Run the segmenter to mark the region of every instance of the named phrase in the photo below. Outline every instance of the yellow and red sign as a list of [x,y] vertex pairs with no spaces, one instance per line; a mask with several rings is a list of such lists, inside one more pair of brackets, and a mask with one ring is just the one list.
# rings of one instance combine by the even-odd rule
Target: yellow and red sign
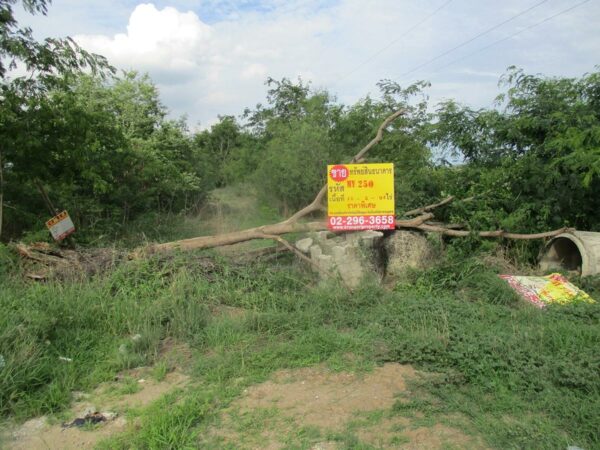
[[50,231],[53,237],[56,241],[60,241],[64,239],[75,231],[74,225],[67,211],[65,210],[55,216],[46,222],[46,226]]
[[395,229],[394,176],[394,168],[392,163],[375,163],[368,164],[328,165],[328,228],[335,231],[376,230]]

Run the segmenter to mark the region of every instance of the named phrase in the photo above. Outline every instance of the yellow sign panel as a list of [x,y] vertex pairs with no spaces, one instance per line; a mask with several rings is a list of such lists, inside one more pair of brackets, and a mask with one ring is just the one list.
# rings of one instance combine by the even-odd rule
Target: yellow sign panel
[[347,230],[372,230],[395,229],[394,176],[394,168],[392,163],[377,163],[373,164],[328,165],[328,225],[329,229],[340,231]]

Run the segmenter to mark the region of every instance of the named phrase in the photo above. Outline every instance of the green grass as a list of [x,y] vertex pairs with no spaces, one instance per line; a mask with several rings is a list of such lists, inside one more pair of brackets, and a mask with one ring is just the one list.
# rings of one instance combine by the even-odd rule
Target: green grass
[[[130,248],[143,245],[149,242],[164,242],[245,229],[276,222],[283,219],[276,209],[258,203],[255,192],[255,188],[246,184],[242,184],[215,189],[211,194],[202,210],[198,215],[149,213],[141,216],[131,223],[117,235],[111,236],[102,236],[92,245],[114,245],[115,239],[119,246]],[[269,245],[270,241],[257,240],[246,244],[253,249]]]
[[[194,354],[189,370],[194,382],[139,412],[139,427],[102,444],[106,448],[194,448],[201,445],[220,449],[218,441],[207,439],[208,430],[220,421],[222,412],[250,385],[267,379],[276,370],[324,363],[336,370],[364,370],[384,362],[406,363],[434,374],[410,386],[414,395],[398,399],[397,405],[384,415],[417,415],[424,425],[442,421],[459,413],[468,432],[483,436],[488,445],[498,448],[565,448],[569,444],[591,449],[600,447],[600,352],[600,305],[577,304],[540,311],[517,299],[492,270],[473,258],[445,260],[427,271],[413,272],[391,292],[371,284],[351,294],[335,283],[315,285],[311,272],[299,269],[291,258],[272,265],[254,264],[241,268],[218,261],[209,274],[194,264],[195,254],[130,262],[103,277],[83,282],[32,284],[5,278],[0,293],[0,352],[6,363],[0,371],[0,414],[5,417],[25,418],[33,415],[60,412],[71,403],[71,391],[90,389],[122,369],[157,362],[159,341],[167,336],[189,343]],[[325,438],[314,429],[299,429],[283,438],[288,448],[307,448]],[[370,448],[357,440],[352,428],[334,438],[348,448]],[[232,317],[210,313],[216,304],[243,308],[247,313]],[[159,361],[152,373],[156,379],[164,378],[169,367]],[[379,411],[356,422],[355,427],[381,419]],[[600,297],[593,280],[586,285],[592,296]],[[60,362],[59,356],[71,358],[72,362]],[[133,335],[140,334],[143,338],[132,342]],[[244,417],[237,422],[244,430]]]
[[127,377],[122,380],[120,385],[116,389],[111,392],[111,395],[121,396],[126,395],[130,395],[139,392],[142,388],[136,379],[131,377]]

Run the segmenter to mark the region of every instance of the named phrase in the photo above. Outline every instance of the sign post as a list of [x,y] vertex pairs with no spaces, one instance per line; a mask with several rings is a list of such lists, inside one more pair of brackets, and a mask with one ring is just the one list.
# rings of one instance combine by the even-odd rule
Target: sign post
[[67,237],[75,231],[74,225],[67,211],[64,210],[46,222],[46,226],[50,231],[53,238],[57,241],[61,241]]
[[328,195],[328,229],[335,231],[382,230],[395,229],[394,174],[394,168],[392,163],[376,163],[368,164],[328,165],[327,185]]

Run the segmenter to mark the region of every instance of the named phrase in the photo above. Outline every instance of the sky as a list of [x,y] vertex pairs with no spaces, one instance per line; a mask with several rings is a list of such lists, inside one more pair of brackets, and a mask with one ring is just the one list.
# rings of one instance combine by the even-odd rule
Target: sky
[[390,78],[404,86],[420,79],[432,82],[427,92],[432,104],[451,98],[475,108],[491,107],[498,92],[498,81],[509,66],[515,65],[529,73],[576,77],[595,70],[600,62],[600,0],[590,0],[579,6],[583,0],[188,0],[143,2],[131,0],[53,0],[47,16],[31,16],[21,10],[17,15],[21,24],[31,26],[37,38],[71,36],[85,49],[106,56],[115,67],[149,74],[160,90],[161,99],[174,119],[185,115],[192,129],[209,127],[217,121],[219,115],[240,115],[244,109],[265,101],[267,77],[296,79],[300,77],[318,89],[327,89],[343,104],[350,104],[367,95],[378,96],[377,81]]

